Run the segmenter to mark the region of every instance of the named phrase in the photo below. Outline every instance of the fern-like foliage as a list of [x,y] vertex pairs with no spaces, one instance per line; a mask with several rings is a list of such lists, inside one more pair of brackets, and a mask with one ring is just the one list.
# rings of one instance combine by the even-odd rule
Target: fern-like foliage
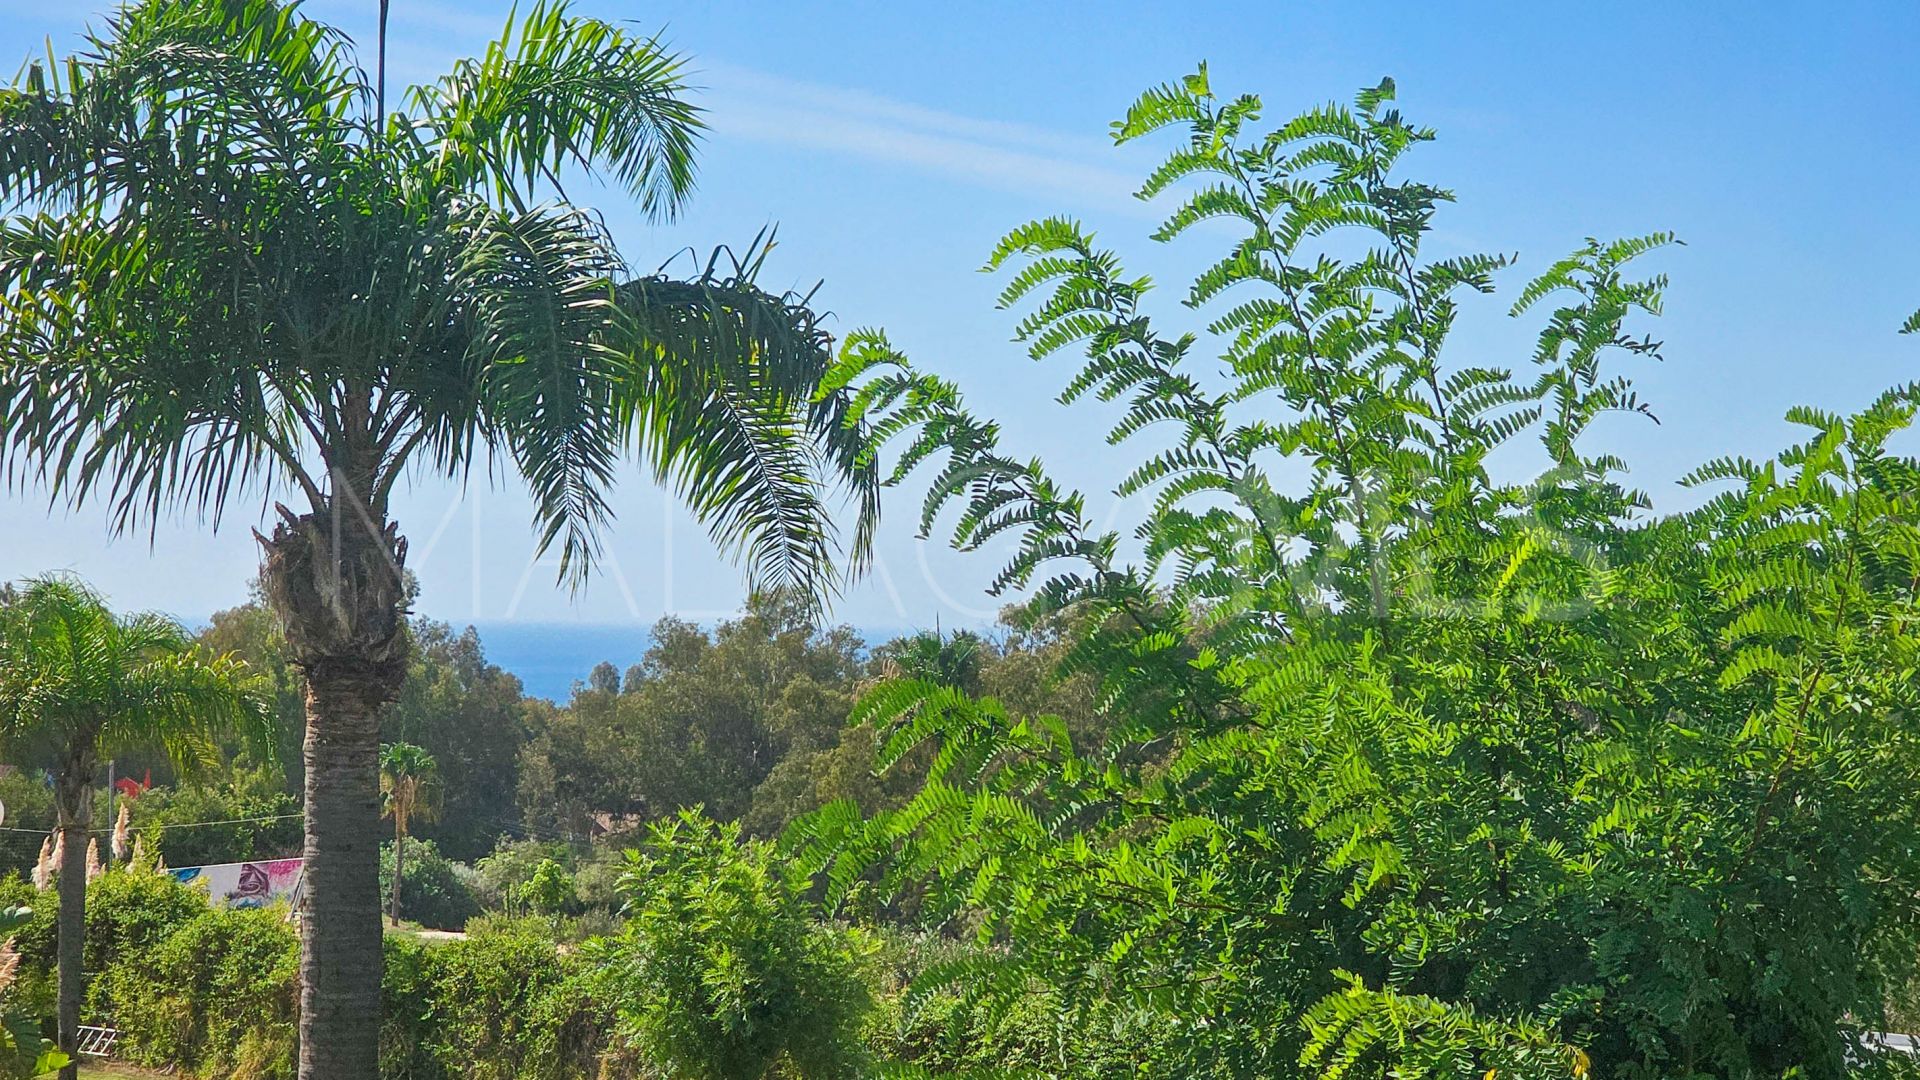
[[931,760],[924,789],[905,807],[866,818],[842,805],[796,825],[791,848],[836,899],[860,881],[919,892],[931,917],[970,926],[991,949],[943,976],[989,997],[1046,985],[1073,1011],[1118,1001],[1163,1015],[1167,1043],[1154,1075],[1257,1077],[1828,1077],[1876,1060],[1855,1038],[1913,972],[1920,899],[1920,744],[1912,736],[1920,465],[1888,449],[1920,398],[1902,388],[1851,417],[1796,411],[1813,435],[1767,463],[1721,458],[1689,480],[1725,488],[1690,514],[1654,517],[1614,456],[1588,449],[1596,422],[1650,417],[1627,372],[1661,352],[1634,322],[1660,312],[1664,278],[1633,271],[1668,235],[1588,242],[1517,288],[1512,316],[1544,319],[1529,355],[1504,365],[1446,347],[1464,304],[1493,290],[1507,255],[1430,257],[1424,243],[1451,193],[1402,176],[1403,157],[1434,136],[1400,115],[1390,81],[1265,128],[1258,98],[1215,96],[1205,70],[1145,93],[1114,128],[1119,141],[1178,135],[1140,194],[1171,206],[1154,238],[1225,244],[1180,298],[1190,320],[1167,332],[1146,281],[1070,218],[1045,218],[1011,231],[988,259],[1033,360],[1072,363],[1060,401],[1118,409],[1108,439],[1144,447],[1115,490],[1145,508],[1131,537],[1092,527],[1082,497],[1012,450],[949,382],[918,371],[877,333],[854,335],[830,379],[895,481],[930,473],[922,530],[949,523],[960,548],[1016,542],[993,588],[1026,591],[1025,611],[1079,628],[1065,668],[1097,678],[1114,733],[1103,745],[1076,745],[1058,717],[1022,716],[934,681],[897,680],[874,689],[855,718],[885,733],[878,767]]

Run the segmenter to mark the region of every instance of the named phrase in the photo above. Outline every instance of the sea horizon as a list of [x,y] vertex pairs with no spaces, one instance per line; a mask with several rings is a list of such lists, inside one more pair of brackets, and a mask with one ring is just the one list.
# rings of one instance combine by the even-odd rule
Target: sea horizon
[[[650,626],[627,623],[602,623],[563,621],[473,620],[462,622],[442,619],[459,630],[471,625],[479,636],[487,661],[520,678],[524,694],[564,704],[571,698],[574,685],[585,682],[594,666],[606,660],[622,672],[640,660],[652,642]],[[915,631],[915,627],[854,627],[869,647]],[[694,620],[710,632],[719,620]]]

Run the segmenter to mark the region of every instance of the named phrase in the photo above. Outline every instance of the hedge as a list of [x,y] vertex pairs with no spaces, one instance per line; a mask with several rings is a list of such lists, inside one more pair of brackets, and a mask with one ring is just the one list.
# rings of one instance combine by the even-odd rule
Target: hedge
[[[403,934],[386,938],[381,1073],[386,1080],[632,1080],[657,1078],[628,1040],[637,1022],[633,960],[647,940],[627,934],[584,947],[556,944],[551,919],[491,917],[474,921],[465,940],[431,944]],[[299,940],[283,909],[208,908],[204,894],[158,873],[118,870],[89,886],[87,921],[88,1015],[121,1029],[120,1053],[134,1063],[214,1080],[293,1080],[296,1060]],[[822,924],[815,932],[857,950],[877,1003],[847,1060],[881,1075],[981,1075],[1010,1067],[1061,1080],[1131,1075],[1153,1039],[1122,1014],[1084,1018],[1066,1026],[1044,993],[1004,1017],[952,993],[938,993],[908,1010],[906,984],[931,965],[951,960],[968,947],[933,936],[866,930],[845,936]],[[24,960],[14,1001],[52,1007],[53,898],[17,880],[0,880],[0,903],[33,906],[34,918],[14,936]],[[688,929],[688,933],[739,936],[738,925]],[[887,1060],[916,1062],[921,1068],[881,1066]],[[789,1061],[771,1075],[789,1076]]]

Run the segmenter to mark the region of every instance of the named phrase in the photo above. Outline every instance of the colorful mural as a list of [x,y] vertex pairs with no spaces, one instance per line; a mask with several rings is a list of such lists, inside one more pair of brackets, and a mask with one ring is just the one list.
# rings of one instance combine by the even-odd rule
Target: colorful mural
[[297,859],[221,864],[173,869],[169,871],[176,880],[186,884],[201,884],[207,888],[210,902],[218,906],[257,908],[280,902],[292,903],[297,896],[303,860]]

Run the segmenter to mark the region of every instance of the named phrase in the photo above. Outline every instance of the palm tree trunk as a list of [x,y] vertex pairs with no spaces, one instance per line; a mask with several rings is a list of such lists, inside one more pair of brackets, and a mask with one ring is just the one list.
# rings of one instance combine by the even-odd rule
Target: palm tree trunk
[[377,1076],[382,964],[378,844],[381,835],[378,790],[379,710],[397,697],[406,669],[404,543],[392,526],[375,523],[353,507],[323,506],[300,518],[285,509],[271,539],[261,538],[266,554],[261,576],[269,601],[283,620],[290,656],[307,678],[307,728],[304,748],[306,821],[301,936],[300,1080],[369,1080]]
[[60,1071],[60,1080],[77,1080],[80,1013],[82,999],[87,861],[86,857],[90,775],[80,775],[78,766],[70,766],[57,776],[57,816],[63,856],[57,879],[56,958],[57,982],[57,1046],[67,1053],[71,1062]]
[[305,798],[306,817],[301,964],[300,1076],[304,1080],[359,1080],[376,1076],[382,956],[378,871],[379,819],[377,772],[379,699],[359,680],[318,678],[309,673]]

